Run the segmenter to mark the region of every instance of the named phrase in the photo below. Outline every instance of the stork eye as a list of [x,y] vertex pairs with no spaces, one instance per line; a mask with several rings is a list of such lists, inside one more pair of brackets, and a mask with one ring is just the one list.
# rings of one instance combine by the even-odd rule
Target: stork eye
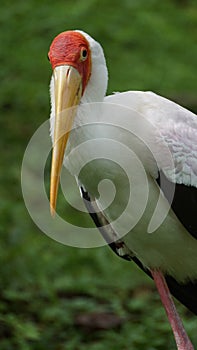
[[80,57],[81,61],[85,61],[88,55],[88,53],[87,49],[83,48],[81,50]]

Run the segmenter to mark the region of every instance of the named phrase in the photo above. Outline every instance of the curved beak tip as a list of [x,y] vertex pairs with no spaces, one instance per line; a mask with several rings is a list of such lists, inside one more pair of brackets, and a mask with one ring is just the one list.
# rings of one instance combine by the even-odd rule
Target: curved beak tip
[[54,219],[56,212],[55,208],[50,205],[50,212],[52,219],[53,217]]

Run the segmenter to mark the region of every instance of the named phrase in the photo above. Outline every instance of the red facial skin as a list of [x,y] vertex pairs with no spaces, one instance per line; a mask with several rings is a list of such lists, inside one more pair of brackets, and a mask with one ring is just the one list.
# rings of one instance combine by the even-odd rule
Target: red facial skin
[[[63,65],[68,65],[72,66],[77,69],[80,74],[82,78],[82,93],[83,93],[90,77],[91,73],[91,55],[88,41],[86,39],[81,33],[73,31],[68,31],[60,33],[58,36],[56,36],[51,45],[48,55],[53,69],[58,66]],[[83,57],[86,52],[87,52],[86,57]]]

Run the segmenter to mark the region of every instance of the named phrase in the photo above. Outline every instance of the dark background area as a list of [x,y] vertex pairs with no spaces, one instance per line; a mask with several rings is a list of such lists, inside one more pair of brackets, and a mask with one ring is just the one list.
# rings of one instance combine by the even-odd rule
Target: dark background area
[[[89,249],[80,249],[64,246],[52,240],[41,232],[32,221],[24,205],[20,184],[21,165],[24,152],[30,138],[39,126],[50,116],[49,87],[51,68],[47,58],[48,49],[52,40],[59,32],[70,29],[82,29],[99,41],[104,49],[109,71],[109,81],[108,92],[129,90],[150,90],[169,98],[195,112],[197,111],[196,90],[196,39],[197,11],[196,2],[191,0],[174,1],[138,0],[107,1],[102,0],[52,1],[37,0],[21,1],[2,0],[0,7],[0,82],[0,144],[1,148],[0,171],[0,350],[42,350],[46,349],[63,350],[89,349],[94,350],[114,349],[153,350],[175,349],[173,337],[164,312],[152,282],[134,264],[122,261],[112,254],[108,247]],[[197,345],[196,318],[177,302],[177,305],[193,343]]]

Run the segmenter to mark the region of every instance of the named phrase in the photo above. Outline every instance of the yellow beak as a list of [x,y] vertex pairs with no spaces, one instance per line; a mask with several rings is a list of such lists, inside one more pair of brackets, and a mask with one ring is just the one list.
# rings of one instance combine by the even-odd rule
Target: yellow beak
[[77,108],[76,107],[79,103],[82,93],[82,78],[78,71],[71,66],[67,65],[63,65],[55,68],[53,74],[54,81],[55,107],[55,117],[54,126],[53,145],[51,171],[50,196],[50,205],[51,215],[55,215],[57,197],[59,184],[60,175],[62,166],[64,154],[70,131],[72,127]]

